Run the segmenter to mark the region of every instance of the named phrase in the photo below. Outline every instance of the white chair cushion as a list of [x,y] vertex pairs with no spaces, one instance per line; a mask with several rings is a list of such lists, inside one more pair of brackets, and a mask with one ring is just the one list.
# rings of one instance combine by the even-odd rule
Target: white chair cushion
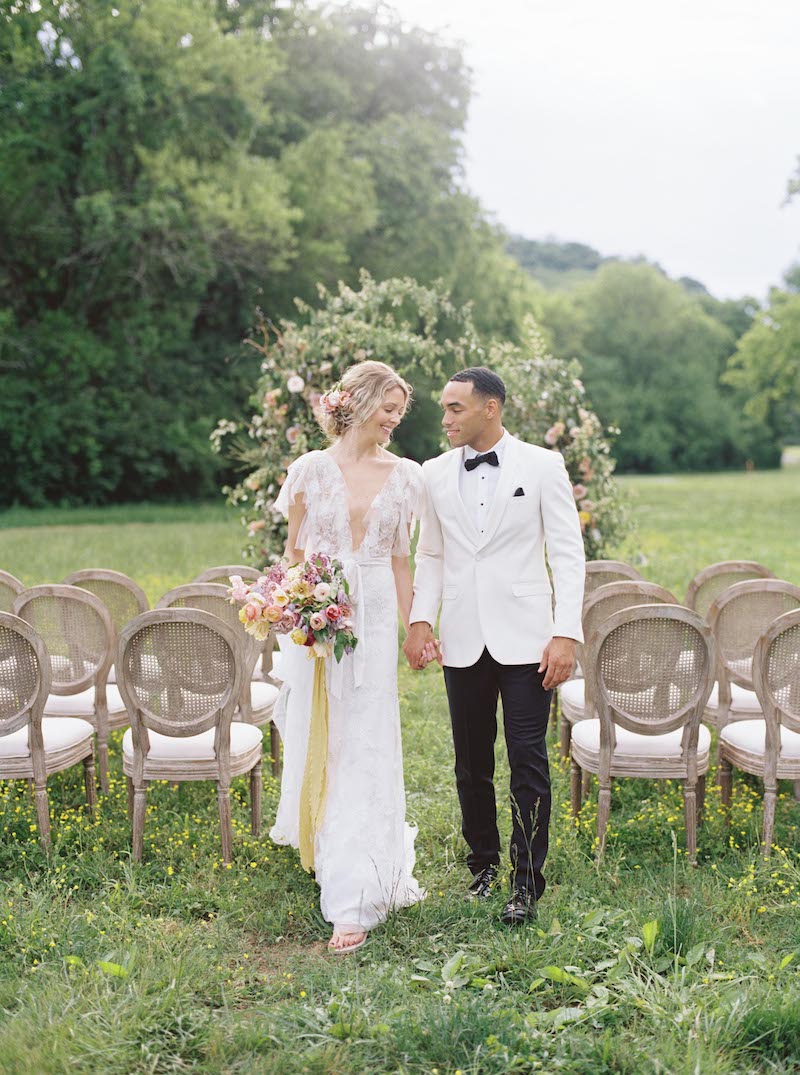
[[[150,749],[147,758],[152,761],[165,760],[181,760],[214,761],[214,738],[215,732],[213,728],[198,735],[185,737],[163,735],[153,731],[149,731]],[[245,754],[263,743],[262,730],[254,725],[238,722],[231,725],[231,758]],[[132,730],[128,729],[123,736],[123,753],[128,758],[133,759],[133,745]]]
[[[86,721],[76,718],[43,718],[42,729],[45,753],[51,753],[70,748],[87,739],[91,739],[94,733],[92,725]],[[26,726],[9,735],[0,737],[0,758],[24,758],[30,756],[28,741],[28,727]]]
[[[683,728],[665,734],[652,736],[633,732],[616,725],[616,747],[614,755],[678,758],[682,756],[681,743]],[[572,728],[572,741],[588,753],[599,755],[600,747],[600,719],[590,719],[579,722]],[[699,728],[698,743],[698,755],[708,754],[711,737],[709,729],[702,723]]]
[[561,700],[567,704],[574,708],[583,708],[584,704],[584,699],[585,679],[571,679],[562,683],[558,689]]
[[[45,716],[80,716],[94,713],[94,688],[92,687],[73,695],[61,695],[51,694],[46,701],[44,711]],[[108,710],[109,714],[125,712],[125,705],[118,688],[112,684],[108,684],[106,690]]]
[[251,706],[254,713],[262,712],[271,709],[274,705],[279,693],[279,689],[276,685],[263,681],[253,681],[251,684]]
[[[731,710],[738,711],[761,713],[761,707],[755,692],[746,689],[735,683],[731,685]],[[718,697],[719,691],[718,684],[715,683],[705,708],[712,711],[717,710],[719,702]]]
[[[735,722],[725,726],[719,733],[720,741],[729,745],[733,748],[756,756],[765,754],[765,734],[766,726],[764,720],[745,720]],[[787,758],[800,758],[800,734],[781,726],[781,756]]]

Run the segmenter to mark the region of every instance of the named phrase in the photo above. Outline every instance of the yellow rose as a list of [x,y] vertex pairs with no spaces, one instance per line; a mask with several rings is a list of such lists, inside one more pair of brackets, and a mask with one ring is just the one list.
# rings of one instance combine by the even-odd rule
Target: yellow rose
[[304,645],[308,636],[305,631],[299,628],[295,628],[290,635],[291,641],[298,645]]

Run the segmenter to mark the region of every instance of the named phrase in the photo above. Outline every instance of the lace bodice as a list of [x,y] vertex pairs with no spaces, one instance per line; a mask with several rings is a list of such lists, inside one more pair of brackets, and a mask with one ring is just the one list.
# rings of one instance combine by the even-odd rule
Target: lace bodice
[[288,469],[287,478],[275,503],[275,508],[288,518],[289,507],[301,496],[305,499],[305,513],[296,541],[297,547],[309,552],[322,552],[341,558],[356,554],[363,558],[387,558],[391,556],[407,556],[410,551],[410,534],[424,495],[424,481],[420,465],[408,459],[399,459],[376,496],[364,520],[365,534],[358,548],[354,550],[348,502],[348,490],[341,468],[327,452],[312,451],[294,461]]

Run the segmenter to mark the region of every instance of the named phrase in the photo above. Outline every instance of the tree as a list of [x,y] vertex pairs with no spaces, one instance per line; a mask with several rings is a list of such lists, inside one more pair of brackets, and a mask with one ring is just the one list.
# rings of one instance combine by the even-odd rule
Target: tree
[[619,263],[602,266],[591,280],[573,292],[574,322],[564,310],[551,318],[552,305],[546,305],[543,316],[557,352],[575,354],[583,367],[587,389],[603,423],[622,429],[616,447],[620,469],[648,472],[713,469],[742,465],[748,458],[760,465],[775,465],[779,456],[774,436],[762,425],[741,417],[742,404],[737,395],[719,384],[720,375],[736,343],[733,330],[705,310],[706,296],[695,297],[652,266]]
[[780,436],[797,435],[800,431],[800,293],[776,288],[771,291],[768,309],[758,314],[752,325],[739,341],[737,349],[730,361],[724,380],[748,395],[745,410],[754,420],[764,423]]

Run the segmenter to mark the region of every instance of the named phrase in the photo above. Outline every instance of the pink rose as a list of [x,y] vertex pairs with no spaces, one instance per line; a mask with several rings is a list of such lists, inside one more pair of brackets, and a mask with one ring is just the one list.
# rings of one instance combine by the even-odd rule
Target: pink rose
[[333,622],[340,617],[340,610],[338,606],[332,603],[325,611],[325,613],[329,621]]
[[555,445],[563,434],[566,428],[564,422],[558,421],[551,426],[547,431],[544,436],[545,443],[551,446]]
[[286,439],[290,445],[294,445],[297,441],[301,433],[300,427],[296,425],[291,425],[286,431]]
[[259,617],[262,607],[260,603],[252,602],[248,602],[244,607],[244,615],[249,622],[253,622]]
[[587,490],[586,486],[580,483],[573,486],[573,495],[576,500],[580,500],[586,496]]
[[309,623],[313,631],[319,631],[326,627],[327,623],[327,620],[325,615],[319,612],[315,612],[310,616]]
[[313,596],[316,601],[324,601],[330,594],[331,589],[329,584],[320,581],[315,587]]

